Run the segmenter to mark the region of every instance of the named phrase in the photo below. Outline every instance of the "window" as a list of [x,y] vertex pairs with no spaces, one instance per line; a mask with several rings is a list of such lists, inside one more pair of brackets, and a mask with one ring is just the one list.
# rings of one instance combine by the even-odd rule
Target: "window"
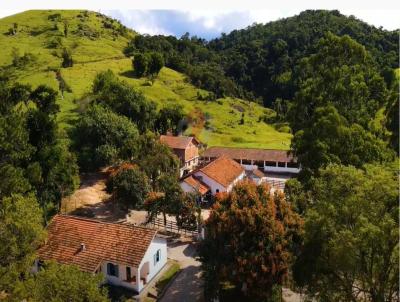
[[111,263],[107,263],[107,273],[108,275],[118,277],[119,273],[118,275],[118,265],[115,265]]
[[126,267],[126,279],[129,280],[130,280],[132,276],[131,275],[131,268],[130,267]]
[[154,266],[160,261],[161,255],[161,250],[159,249],[154,255]]
[[279,162],[278,165],[278,167],[285,167],[285,162]]

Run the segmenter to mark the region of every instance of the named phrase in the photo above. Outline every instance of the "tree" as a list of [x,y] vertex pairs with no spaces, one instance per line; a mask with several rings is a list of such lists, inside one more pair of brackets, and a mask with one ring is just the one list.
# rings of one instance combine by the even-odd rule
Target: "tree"
[[[61,200],[65,197],[70,195],[79,187],[79,169],[76,157],[74,153],[70,152],[68,142],[64,140],[51,145],[48,145],[40,149],[36,156],[38,163],[40,163],[40,180],[36,185],[37,195],[44,212],[45,219],[47,219],[59,211],[61,204]],[[30,179],[31,182],[35,183],[31,177]]]
[[174,104],[165,107],[160,110],[157,116],[155,123],[155,127],[157,131],[161,134],[165,134],[169,131],[171,131],[175,134],[184,131],[182,123],[184,116],[183,107],[178,104]]
[[56,102],[58,94],[55,90],[45,85],[39,85],[31,94],[30,96],[31,100],[35,103],[38,109],[44,113],[49,114],[54,114],[58,113],[60,108],[58,104]]
[[109,109],[98,105],[91,105],[87,111],[80,115],[75,128],[72,131],[72,135],[75,149],[78,153],[78,158],[79,166],[86,170],[96,169],[103,166],[117,163],[120,160],[131,160],[136,154],[137,149],[138,133],[136,126],[125,116],[121,116],[113,112]]
[[223,284],[233,286],[236,296],[248,301],[270,301],[276,289],[280,287],[287,273],[292,258],[291,254],[295,247],[301,233],[302,221],[299,215],[293,212],[290,205],[281,193],[271,194],[269,186],[265,185],[256,186],[253,182],[244,181],[236,185],[230,193],[223,193],[217,196],[217,201],[211,210],[209,218],[205,223],[205,239],[201,242],[199,251],[205,282],[205,296],[209,300],[223,296]]
[[67,20],[65,20],[63,21],[64,27],[64,36],[66,37],[68,36],[68,32],[69,24]]
[[370,120],[375,117],[376,112],[384,103],[387,93],[385,82],[377,69],[373,60],[364,47],[353,40],[348,36],[339,37],[329,33],[317,43],[316,53],[307,58],[303,59],[300,65],[299,89],[295,96],[293,105],[289,114],[292,129],[296,132],[307,127],[312,119],[316,109],[330,104],[335,107],[340,115],[344,117],[350,124],[356,123],[366,128]]
[[93,89],[95,96],[96,102],[109,108],[116,113],[128,117],[131,121],[135,123],[141,134],[148,130],[153,130],[156,116],[156,106],[154,102],[147,100],[141,92],[136,90],[127,83],[118,79],[111,71],[107,71],[98,74],[94,80]]
[[150,221],[154,218],[160,213],[163,213],[164,223],[166,227],[166,215],[169,214],[174,215],[178,215],[184,198],[182,190],[176,178],[170,175],[166,174],[162,174],[159,178],[158,183],[158,192],[151,192],[146,200],[144,205],[146,210],[148,211],[148,220]]
[[107,191],[112,194],[117,202],[127,208],[133,208],[137,209],[142,207],[147,196],[150,191],[150,186],[148,178],[146,174],[140,170],[137,166],[127,165],[128,166],[123,166],[113,175],[108,179],[107,184]]
[[62,66],[63,68],[72,67],[73,65],[73,60],[71,51],[66,48],[64,48],[62,53],[62,57],[63,61],[62,62]]
[[0,289],[11,295],[26,278],[29,274],[32,267],[32,264],[35,259],[35,252],[44,239],[45,233],[42,224],[43,223],[42,212],[33,194],[24,196],[18,194],[0,199]]
[[28,290],[28,297],[32,298],[35,301],[46,301],[53,302],[64,301],[77,302],[94,301],[105,302],[110,301],[107,295],[107,291],[105,287],[100,287],[100,285],[104,280],[104,275],[100,274],[95,275],[81,271],[77,266],[59,264],[52,262],[45,262],[39,271],[30,281],[26,286]]
[[148,70],[149,62],[149,57],[147,54],[137,53],[139,54],[135,54],[133,61],[133,66],[135,74],[139,77],[145,76]]
[[331,165],[320,172],[320,177],[315,179],[311,188],[310,205],[305,217],[305,227],[304,242],[294,267],[294,277],[298,285],[304,288],[307,294],[319,301],[358,301],[362,300],[375,302],[388,301],[398,301],[399,287],[399,255],[398,251],[399,243],[399,212],[398,197],[399,199],[397,169],[395,165],[390,166],[368,165],[361,169],[336,165]]
[[140,168],[145,172],[149,179],[153,191],[159,192],[160,188],[160,184],[159,183],[162,175],[168,175],[172,178],[179,178],[179,171],[180,163],[177,157],[168,146],[160,142],[157,136],[151,132],[147,132],[140,137],[138,145],[139,147],[137,159],[136,161]]
[[319,168],[324,167],[331,163],[335,163],[360,167],[365,163],[389,161],[393,159],[393,154],[387,147],[385,142],[379,139],[370,132],[363,129],[360,125],[356,124],[349,125],[344,118],[339,114],[337,109],[331,105],[328,106],[316,108],[313,116],[308,123],[309,125],[303,130],[298,131],[293,138],[291,147],[294,154],[302,166],[301,177],[306,180],[314,173],[317,173]]
[[158,52],[154,52],[150,54],[149,59],[148,68],[147,73],[151,76],[157,76],[161,69],[165,64],[163,56],[159,53]]

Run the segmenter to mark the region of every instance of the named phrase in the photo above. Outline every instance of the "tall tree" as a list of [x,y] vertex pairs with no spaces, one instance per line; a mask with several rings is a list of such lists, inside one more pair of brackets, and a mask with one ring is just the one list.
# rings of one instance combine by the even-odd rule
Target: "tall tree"
[[166,134],[169,130],[176,134],[183,131],[183,121],[184,117],[183,106],[176,104],[168,106],[161,109],[158,114],[155,123],[155,129],[161,134]]
[[113,164],[121,160],[129,160],[133,158],[136,153],[138,137],[138,132],[136,126],[126,117],[118,115],[109,109],[98,105],[93,105],[85,112],[80,116],[75,128],[73,129],[73,133],[75,148],[78,152],[80,167],[87,170],[96,169],[102,166]]
[[12,196],[0,199],[0,294],[2,290],[9,295],[18,295],[15,291],[28,276],[32,267],[32,264],[35,259],[35,252],[44,239],[45,235],[43,224],[42,212],[34,196],[30,195],[25,196],[21,195],[10,195]]
[[205,280],[205,294],[209,301],[223,294],[222,285],[227,283],[235,288],[236,296],[248,301],[270,301],[276,288],[281,286],[286,275],[292,258],[291,254],[301,232],[302,221],[298,214],[293,212],[290,205],[284,198],[283,194],[277,192],[272,194],[269,187],[265,185],[256,186],[253,182],[243,182],[236,185],[230,193],[223,193],[219,195],[215,204],[211,210],[209,218],[205,223],[206,235],[200,246],[200,257]]
[[164,220],[164,225],[166,225],[167,218],[166,217],[167,214],[175,215],[179,215],[182,208],[182,205],[184,198],[183,192],[176,178],[170,175],[166,174],[162,174],[159,178],[157,183],[158,185],[158,192],[151,192],[146,200],[144,205],[146,210],[148,211],[148,219],[151,220],[159,214],[162,213]]
[[140,136],[138,154],[136,162],[146,174],[150,181],[153,191],[157,191],[160,189],[159,185],[159,181],[162,175],[168,175],[172,178],[178,178],[179,174],[179,169],[180,163],[177,157],[167,145],[161,143],[158,138],[154,133],[148,132]]
[[396,166],[379,166],[367,165],[363,170],[337,165],[332,165],[320,171],[320,177],[314,180],[311,190],[309,205],[305,218],[305,229],[304,242],[294,268],[294,277],[298,285],[304,288],[307,294],[318,301],[371,301],[375,302],[392,301],[398,301],[399,287],[399,232],[398,175]]
[[150,58],[148,68],[148,74],[151,76],[157,76],[161,69],[164,65],[165,64],[163,56],[159,53],[157,52],[153,52],[150,54]]
[[139,77],[145,76],[148,71],[148,68],[150,59],[147,53],[137,53],[139,54],[135,54],[132,64],[134,69],[135,74]]
[[140,170],[137,166],[131,165],[123,165],[120,169],[107,180],[107,191],[113,194],[113,196],[118,203],[124,207],[129,208],[141,208],[143,205],[148,193],[150,192],[150,186],[148,178],[146,174]]

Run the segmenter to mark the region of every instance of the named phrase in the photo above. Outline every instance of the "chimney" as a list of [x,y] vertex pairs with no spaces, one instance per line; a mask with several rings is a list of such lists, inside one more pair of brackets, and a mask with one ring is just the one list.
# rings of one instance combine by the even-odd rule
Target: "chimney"
[[86,249],[85,244],[83,243],[80,244],[80,249],[81,251],[85,251]]

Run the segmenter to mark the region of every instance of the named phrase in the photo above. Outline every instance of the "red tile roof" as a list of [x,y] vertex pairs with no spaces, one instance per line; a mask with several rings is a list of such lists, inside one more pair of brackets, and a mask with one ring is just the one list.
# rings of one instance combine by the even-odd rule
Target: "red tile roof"
[[[56,215],[52,220],[48,227],[48,239],[45,245],[38,250],[38,255],[40,260],[55,260],[61,263],[68,264],[74,264],[80,267],[83,271],[94,272],[103,261],[109,261],[118,264],[122,264],[134,267],[138,267],[144,255],[153,239],[156,234],[155,230],[134,226],[121,224],[101,222],[96,220],[64,215]],[[85,251],[80,250],[82,242],[85,246]]]
[[194,177],[192,175],[189,176],[183,179],[183,181],[197,190],[198,190],[201,195],[203,195],[207,193],[210,189],[206,184],[199,180]]
[[199,170],[209,177],[225,187],[227,187],[246,170],[238,163],[230,158],[226,156],[221,156]]
[[241,148],[219,147],[210,147],[204,152],[203,157],[207,157],[216,158],[222,155],[226,155],[233,159],[240,160],[240,159],[245,160],[265,161],[280,162],[290,162],[295,161],[292,155],[288,154],[288,151],[280,150],[261,149]]
[[188,136],[177,136],[165,135],[161,135],[160,137],[160,141],[165,144],[174,149],[186,149],[190,143],[191,142],[193,141],[193,143],[198,144],[198,142],[196,138]]

